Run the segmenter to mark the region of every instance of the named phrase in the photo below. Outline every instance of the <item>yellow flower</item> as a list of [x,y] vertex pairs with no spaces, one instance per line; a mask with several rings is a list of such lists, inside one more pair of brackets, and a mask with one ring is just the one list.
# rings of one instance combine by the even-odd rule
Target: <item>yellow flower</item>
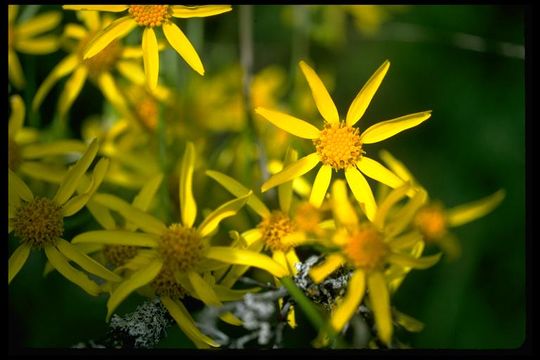
[[373,310],[378,337],[386,344],[390,344],[393,332],[390,302],[390,288],[388,284],[388,275],[393,272],[391,267],[424,269],[434,265],[440,258],[440,254],[418,258],[402,251],[423,240],[417,231],[405,232],[414,214],[425,198],[425,192],[417,191],[403,209],[400,216],[388,222],[387,215],[391,208],[407,194],[411,186],[406,184],[393,190],[381,203],[372,222],[359,222],[352,206],[348,201],[346,185],[343,180],[335,180],[332,190],[332,202],[335,219],[337,224],[334,236],[330,238],[332,248],[339,249],[327,255],[325,262],[311,269],[310,275],[315,283],[319,283],[338,268],[345,265],[353,269],[346,294],[333,310],[329,323],[335,331],[340,331],[355,313],[363,299],[367,287],[369,298],[369,306]]
[[[457,227],[465,224],[487,215],[497,207],[505,197],[505,191],[501,189],[484,198],[448,209],[439,201],[430,201],[424,206],[418,210],[413,220],[413,224],[422,234],[424,239],[427,244],[434,244],[438,246],[452,259],[459,257],[461,253],[461,245],[453,234],[449,232],[449,228]],[[387,151],[381,151],[380,156],[389,168],[396,174],[405,181],[409,181],[412,183],[417,183],[412,175],[402,162],[398,160]]]
[[145,84],[145,77],[140,65],[136,60],[143,56],[138,48],[123,46],[117,41],[110,41],[99,55],[89,59],[83,57],[85,47],[99,31],[105,28],[111,22],[110,18],[100,18],[98,13],[94,11],[87,12],[78,12],[77,16],[82,20],[84,26],[72,23],[66,25],[63,34],[68,49],[70,53],[56,65],[38,89],[32,103],[32,109],[36,112],[51,89],[61,78],[70,75],[58,100],[58,110],[60,117],[64,118],[81,91],[87,79],[91,80],[100,90],[108,101],[124,116],[130,116],[125,99],[119,90],[113,74],[114,69],[135,84]]
[[[199,299],[209,306],[219,306],[229,297],[232,290],[222,285],[216,285],[208,272],[223,267],[225,263],[235,263],[260,267],[278,276],[283,276],[287,272],[282,267],[263,255],[229,247],[211,245],[211,238],[222,220],[235,215],[248,200],[251,194],[249,193],[242,197],[225,203],[206,216],[199,226],[194,227],[197,214],[197,206],[192,191],[192,182],[195,151],[192,143],[188,143],[182,161],[179,177],[179,198],[181,222],[172,224],[168,227],[160,220],[114,196],[107,194],[96,194],[94,200],[101,205],[118,212],[129,222],[135,224],[142,232],[119,230],[90,231],[79,235],[73,239],[73,243],[95,243],[111,245],[126,245],[147,248],[139,250],[137,255],[122,267],[134,272],[113,290],[107,304],[107,319],[122,301],[134,291],[149,284],[153,293],[160,297],[161,301],[181,328],[197,347],[220,346],[211,339],[201,333],[195,326],[192,318],[179,300],[188,294]],[[239,321],[230,312],[221,316],[224,321],[238,325]]]
[[113,41],[124,37],[132,31],[137,25],[143,27],[142,45],[145,72],[148,84],[152,89],[157,86],[159,73],[159,56],[158,45],[154,27],[161,27],[168,42],[181,57],[199,74],[204,75],[204,67],[194,47],[179,27],[172,21],[170,17],[179,18],[206,17],[220,14],[232,10],[231,5],[218,5],[196,6],[191,7],[178,5],[64,5],[63,8],[69,10],[92,10],[114,12],[129,12],[124,16],[117,19],[95,36],[85,49],[84,58],[88,59],[97,55]]
[[53,156],[63,155],[71,153],[83,153],[86,149],[86,145],[81,141],[72,139],[64,140],[60,140],[48,143],[38,143],[39,135],[38,130],[31,128],[26,128],[23,126],[26,113],[24,103],[19,95],[10,96],[11,112],[8,123],[8,168],[16,173],[21,173],[36,179],[56,183],[60,183],[65,173],[65,169],[61,169],[37,160]]
[[97,141],[94,140],[80,159],[69,169],[53,198],[36,197],[28,187],[13,171],[9,170],[8,187],[9,198],[8,213],[9,233],[13,232],[16,237],[21,241],[21,245],[14,251],[9,260],[8,269],[8,283],[10,283],[26,262],[31,249],[43,249],[52,266],[56,269],[66,278],[79,286],[91,295],[96,296],[101,292],[99,286],[93,281],[88,278],[86,274],[70,265],[68,261],[73,261],[83,269],[104,279],[116,282],[122,280],[119,276],[111,272],[67,241],[62,238],[64,227],[63,218],[74,215],[85,206],[100,184],[107,170],[108,160],[103,158],[97,163],[93,171],[92,178],[85,191],[73,196],[85,173],[93,161],[97,153],[98,147]]
[[324,85],[313,69],[301,60],[300,66],[310,86],[317,107],[325,122],[324,127],[319,129],[305,121],[286,114],[259,107],[255,111],[280,128],[296,136],[312,140],[315,148],[314,152],[289,165],[279,173],[274,175],[261,186],[263,192],[275,186],[287,182],[308,172],[318,164],[322,163],[314,181],[309,201],[318,208],[325,196],[332,177],[332,170],[344,170],[346,179],[355,197],[363,207],[368,219],[373,220],[377,209],[371,188],[362,173],[393,188],[403,184],[402,180],[378,162],[365,156],[364,145],[382,141],[402,131],[418,125],[431,116],[431,111],[416,113],[377,123],[366,129],[362,134],[353,126],[361,118],[390,66],[389,61],[385,61],[367,82],[350,105],[345,121],[340,121],[338,112]]
[[25,77],[19,59],[15,51],[32,55],[43,54],[48,54],[57,50],[59,46],[59,40],[57,36],[53,35],[38,36],[53,29],[61,22],[61,13],[55,11],[51,11],[40,14],[22,23],[15,24],[17,15],[19,11],[19,5],[8,5],[8,73],[9,79],[15,87],[22,89],[25,84]]

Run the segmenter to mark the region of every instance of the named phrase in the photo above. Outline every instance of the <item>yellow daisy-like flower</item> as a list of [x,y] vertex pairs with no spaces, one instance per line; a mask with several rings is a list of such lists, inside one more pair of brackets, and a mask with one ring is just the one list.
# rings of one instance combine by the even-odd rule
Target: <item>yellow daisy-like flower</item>
[[[422,233],[424,240],[427,244],[434,244],[438,246],[452,259],[459,257],[461,253],[461,245],[454,235],[449,230],[449,228],[457,227],[465,224],[487,215],[497,207],[505,197],[505,191],[502,188],[494,193],[479,200],[464,204],[448,209],[439,201],[430,201],[424,206],[418,210],[413,220],[413,225]],[[402,162],[398,160],[387,151],[381,151],[380,156],[389,168],[396,174],[405,181],[418,184],[411,173]]]
[[128,12],[126,15],[114,21],[106,28],[98,33],[85,49],[84,58],[88,59],[97,55],[113,41],[124,37],[128,34],[137,26],[143,27],[142,44],[145,74],[150,88],[155,88],[158,82],[159,70],[159,56],[157,39],[154,28],[161,27],[168,42],[181,57],[199,74],[204,75],[204,67],[194,47],[179,27],[172,21],[170,17],[179,18],[206,17],[221,14],[232,10],[230,5],[187,6],[175,5],[64,5],[63,8],[69,10],[91,10],[111,12]]
[[16,173],[21,173],[36,179],[56,183],[60,183],[66,171],[37,160],[45,158],[72,153],[83,153],[87,147],[82,141],[72,139],[66,140],[60,140],[49,143],[38,143],[39,135],[38,130],[31,128],[26,128],[23,126],[26,112],[23,100],[19,95],[10,96],[11,112],[8,123],[8,168]]
[[104,17],[100,18],[99,13],[95,11],[77,12],[84,25],[70,23],[65,26],[63,37],[66,41],[66,48],[70,53],[56,65],[38,89],[32,103],[32,110],[37,111],[51,89],[63,77],[70,75],[58,100],[58,110],[60,117],[64,118],[74,102],[88,79],[98,87],[108,101],[124,116],[130,115],[125,99],[118,88],[113,72],[117,71],[125,78],[136,84],[144,84],[146,80],[139,59],[143,56],[139,48],[124,46],[118,41],[110,41],[99,55],[89,59],[84,57],[84,50],[88,44],[100,30],[105,29],[112,19]]
[[[234,216],[250,197],[250,193],[240,198],[225,203],[212,212],[195,228],[194,224],[197,216],[197,206],[192,191],[192,182],[195,153],[193,143],[187,143],[179,176],[179,198],[181,222],[166,226],[163,222],[116,197],[108,194],[96,194],[94,200],[101,205],[118,212],[129,222],[136,224],[142,232],[119,230],[90,231],[79,235],[73,239],[73,244],[92,243],[142,247],[136,256],[123,266],[133,273],[113,290],[107,304],[108,318],[122,301],[134,291],[149,285],[181,328],[197,347],[220,346],[211,339],[201,333],[195,326],[193,320],[186,309],[179,300],[187,294],[199,299],[209,306],[222,306],[222,301],[228,298],[232,290],[227,287],[217,285],[205,273],[224,266],[223,262],[256,266],[264,269],[279,277],[286,275],[286,270],[269,258],[246,250],[227,247],[210,245],[211,237],[223,219]],[[238,325],[239,321],[230,312],[221,316],[224,321]]]
[[326,88],[313,69],[301,60],[300,66],[309,84],[317,107],[325,122],[324,127],[319,129],[305,121],[286,114],[259,107],[255,111],[278,127],[296,136],[312,140],[315,148],[314,152],[289,165],[279,173],[274,175],[261,186],[263,192],[275,186],[287,182],[308,172],[318,164],[322,163],[314,182],[309,201],[317,208],[323,201],[332,177],[332,170],[344,170],[346,179],[355,197],[359,202],[370,220],[374,219],[377,209],[371,188],[362,173],[393,188],[404,184],[402,180],[378,162],[365,156],[364,145],[382,141],[402,131],[418,125],[431,116],[431,111],[416,113],[377,123],[361,133],[354,126],[364,113],[390,66],[390,61],[385,61],[367,82],[350,105],[345,121],[340,121],[338,112]]
[[15,23],[19,10],[19,5],[8,5],[8,73],[9,79],[13,85],[19,89],[23,88],[25,84],[25,76],[16,52],[34,55],[48,54],[57,50],[59,46],[59,38],[54,35],[41,35],[55,28],[61,22],[61,13],[56,11],[51,11],[40,14],[22,23]]
[[435,264],[440,258],[440,254],[418,258],[402,251],[423,239],[417,231],[405,232],[414,214],[425,198],[425,193],[421,191],[416,192],[406,205],[398,218],[388,221],[387,216],[389,210],[407,194],[411,186],[406,184],[393,190],[381,203],[372,222],[359,222],[352,206],[348,201],[346,185],[343,180],[335,180],[332,190],[332,202],[336,225],[336,232],[330,240],[333,247],[340,249],[327,255],[325,262],[311,269],[310,275],[315,283],[319,283],[339,267],[345,265],[353,269],[346,294],[333,310],[329,323],[335,331],[341,331],[355,313],[363,299],[367,287],[369,298],[369,304],[374,314],[378,337],[386,344],[390,344],[393,332],[390,302],[390,291],[386,275],[392,266],[407,268],[425,269]]
[[36,197],[24,182],[13,171],[9,170],[8,186],[9,200],[8,213],[9,233],[13,232],[16,237],[20,240],[21,244],[10,257],[8,267],[8,283],[10,283],[25,263],[32,249],[43,249],[52,266],[56,269],[66,278],[79,286],[91,295],[96,296],[101,292],[100,286],[88,278],[86,274],[70,265],[68,261],[72,261],[88,272],[107,280],[117,282],[121,280],[119,276],[111,272],[67,241],[62,238],[64,227],[63,218],[73,215],[84,207],[101,183],[108,167],[108,159],[100,159],[93,170],[92,179],[85,191],[73,196],[81,180],[97,154],[98,145],[95,139],[80,159],[67,172],[53,198]]

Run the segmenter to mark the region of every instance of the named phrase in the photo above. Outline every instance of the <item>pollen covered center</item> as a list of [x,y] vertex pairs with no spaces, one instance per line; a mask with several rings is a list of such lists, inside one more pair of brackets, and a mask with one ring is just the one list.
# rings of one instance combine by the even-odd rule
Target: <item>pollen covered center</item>
[[446,232],[446,220],[444,214],[441,207],[436,205],[425,207],[419,210],[415,216],[414,220],[414,224],[423,235],[426,241],[432,241],[441,238]]
[[9,136],[8,137],[8,168],[14,171],[17,169],[20,164],[22,160],[22,158],[19,147],[15,141]]
[[256,226],[261,230],[262,237],[267,246],[273,251],[287,251],[292,247],[290,245],[283,244],[281,240],[288,234],[292,233],[295,229],[295,225],[288,216],[279,211],[274,211],[260,223]]
[[321,131],[319,138],[313,141],[322,163],[331,166],[336,170],[343,169],[353,166],[359,161],[363,153],[362,146],[358,129],[347,125],[345,122],[331,124],[327,123]]
[[185,289],[180,285],[179,285],[174,276],[174,273],[166,263],[160,272],[156,277],[151,283],[151,285],[158,296],[167,296],[173,299],[182,299],[187,293]]
[[23,242],[33,247],[43,247],[55,244],[57,239],[63,235],[64,228],[62,211],[60,206],[56,205],[53,201],[47,198],[36,198],[30,202],[24,204],[17,209],[13,220],[13,229],[16,236]]
[[147,27],[151,27],[160,26],[171,17],[171,11],[169,5],[131,5],[129,8],[129,14],[134,18],[138,25]]
[[376,229],[371,226],[365,226],[354,230],[350,233],[347,241],[344,246],[344,252],[355,267],[370,271],[382,267],[384,258],[388,251],[388,247],[384,242],[381,234]]
[[200,236],[195,229],[185,227],[180,224],[176,223],[170,226],[161,236],[159,250],[164,259],[165,266],[169,267],[172,272],[177,271],[184,272],[191,269],[201,260],[203,255],[204,245]]
[[110,263],[116,267],[122,266],[126,264],[131,259],[136,256],[138,248],[134,246],[120,245],[106,245],[103,249],[103,253],[105,257]]

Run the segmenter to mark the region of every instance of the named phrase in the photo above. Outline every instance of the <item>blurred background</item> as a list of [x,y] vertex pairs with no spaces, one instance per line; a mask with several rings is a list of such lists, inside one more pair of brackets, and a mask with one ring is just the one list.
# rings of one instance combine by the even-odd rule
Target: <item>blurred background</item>
[[[414,348],[481,349],[519,348],[525,337],[525,190],[524,9],[518,6],[427,5],[373,6],[251,6],[251,18],[240,18],[241,6],[233,6],[233,12],[204,19],[187,19],[178,22],[196,48],[207,70],[204,78],[197,76],[170,48],[161,53],[161,82],[175,92],[178,106],[169,117],[184,120],[200,119],[197,130],[182,124],[177,132],[201,142],[202,154],[215,169],[231,174],[252,186],[261,183],[260,174],[249,176],[216,148],[207,144],[236,144],[241,154],[241,143],[234,143],[245,130],[246,116],[243,110],[240,29],[240,21],[249,21],[253,43],[253,104],[270,104],[319,127],[322,120],[318,114],[305,81],[299,72],[298,61],[303,58],[316,70],[329,90],[342,118],[359,90],[386,58],[391,61],[390,69],[367,111],[357,125],[362,130],[377,122],[420,111],[433,110],[432,117],[420,126],[368,148],[368,155],[379,159],[378,153],[383,147],[403,162],[430,193],[431,198],[451,207],[482,198],[504,188],[507,196],[499,207],[483,218],[452,230],[462,245],[462,256],[454,261],[443,260],[431,269],[411,272],[391,301],[395,307],[426,325],[421,333],[398,333],[400,341]],[[19,347],[68,347],[82,341],[99,338],[107,331],[105,297],[92,298],[54,273],[43,279],[44,255],[35,253],[8,289],[10,342]],[[28,109],[37,87],[66,53],[60,50],[52,54],[42,56],[19,54],[28,84],[21,92],[9,86],[9,95],[20,93]],[[72,108],[69,130],[72,136],[83,138],[86,120],[103,112],[103,95],[91,84],[86,84]],[[290,142],[303,155],[307,154],[309,142],[288,138],[266,142],[268,158],[279,159]],[[44,102],[39,114],[29,112],[26,124],[45,129],[52,121],[56,102]],[[73,12],[61,10],[59,5],[21,7],[18,21],[46,11],[57,10],[63,13],[62,25],[77,21]],[[87,212],[66,225],[68,235],[88,223],[90,216]],[[313,338],[313,332],[295,336],[290,346],[306,346]],[[184,336],[171,327],[170,337],[161,346],[174,346],[174,339]],[[132,310],[139,300],[133,295],[120,309]],[[205,196],[226,199],[222,189],[216,187]],[[57,85],[48,99],[56,99],[62,88]],[[15,249],[17,241],[10,236],[9,253]],[[136,43],[138,33],[125,39]],[[269,130],[259,125],[261,135]]]

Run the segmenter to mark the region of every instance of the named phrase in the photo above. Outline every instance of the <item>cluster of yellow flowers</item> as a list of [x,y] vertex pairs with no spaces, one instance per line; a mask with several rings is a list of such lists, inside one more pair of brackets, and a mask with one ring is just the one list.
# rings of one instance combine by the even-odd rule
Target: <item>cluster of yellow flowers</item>
[[[235,172],[226,170],[235,166],[235,157],[244,152],[257,152],[252,142],[242,140],[223,150],[214,164],[223,172],[207,168],[203,158],[203,149],[212,145],[212,141],[203,137],[189,141],[189,124],[179,124],[173,114],[188,114],[205,132],[244,129],[246,120],[241,97],[232,96],[222,80],[194,82],[195,90],[206,93],[190,110],[174,91],[159,83],[159,53],[170,45],[200,76],[206,73],[197,51],[173,19],[214,16],[233,10],[229,5],[190,6],[170,5],[64,5],[64,10],[75,10],[80,23],[66,23],[61,36],[41,35],[57,27],[61,20],[60,12],[45,12],[22,23],[17,21],[18,6],[9,5],[9,76],[12,87],[23,88],[26,79],[16,53],[48,54],[62,47],[69,52],[52,70],[34,94],[31,111],[38,110],[56,83],[69,76],[57,100],[58,122],[68,121],[70,111],[87,80],[96,85],[119,116],[105,126],[106,118],[88,122],[82,132],[83,141],[69,138],[47,142],[35,128],[25,126],[25,107],[20,95],[12,95],[8,132],[9,156],[9,194],[8,219],[9,231],[20,243],[8,260],[8,283],[12,283],[33,250],[43,250],[47,258],[46,273],[55,270],[92,296],[107,294],[107,321],[123,301],[134,292],[160,300],[181,329],[197,348],[219,347],[218,342],[200,329],[181,299],[193,297],[208,306],[221,307],[225,302],[241,300],[245,295],[262,289],[238,287],[237,282],[253,268],[269,273],[276,286],[297,275],[303,248],[319,254],[322,260],[308,271],[313,284],[320,284],[339,269],[350,272],[346,293],[336,297],[325,317],[328,325],[320,329],[318,346],[327,346],[332,333],[340,334],[363,304],[374,316],[374,346],[392,346],[395,323],[418,331],[418,322],[392,308],[390,299],[411,269],[426,269],[437,263],[443,253],[423,254],[425,246],[436,245],[453,259],[459,256],[459,244],[447,229],[475,220],[493,210],[505,196],[502,190],[478,201],[448,209],[429,199],[428,192],[413,177],[407,168],[387,151],[379,153],[384,164],[374,160],[365,145],[383,141],[403,131],[418,126],[431,117],[431,111],[423,111],[380,122],[365,129],[357,126],[389,69],[390,61],[385,61],[357,93],[343,121],[327,89],[313,68],[303,61],[299,64],[322,119],[318,126],[277,110],[274,93],[285,76],[272,67],[255,76],[251,89],[253,108],[246,111],[259,133],[266,132],[270,157],[266,168],[253,171],[253,177],[273,173],[259,188],[254,179],[237,180]],[[65,239],[64,219],[75,215],[85,208],[102,230],[80,231],[70,239]],[[197,197],[215,181],[234,197],[212,210]],[[221,93],[229,97],[219,114],[226,122],[214,125],[204,102]],[[292,146],[285,152],[288,136],[272,128],[269,123],[292,135],[311,141],[312,151],[302,157]],[[159,163],[159,154],[165,146],[184,149],[169,167]],[[121,40],[140,26],[142,30],[141,48],[126,45]],[[222,312],[219,318],[230,325],[242,325],[242,320],[230,312]],[[302,303],[289,308],[289,325],[295,327],[295,313]],[[219,227],[226,218],[231,238],[224,237]],[[319,165],[312,185],[303,176]],[[365,176],[377,181],[379,189],[375,196]],[[156,29],[161,27],[166,43],[158,41]],[[256,215],[245,211],[244,206],[254,211]]]

